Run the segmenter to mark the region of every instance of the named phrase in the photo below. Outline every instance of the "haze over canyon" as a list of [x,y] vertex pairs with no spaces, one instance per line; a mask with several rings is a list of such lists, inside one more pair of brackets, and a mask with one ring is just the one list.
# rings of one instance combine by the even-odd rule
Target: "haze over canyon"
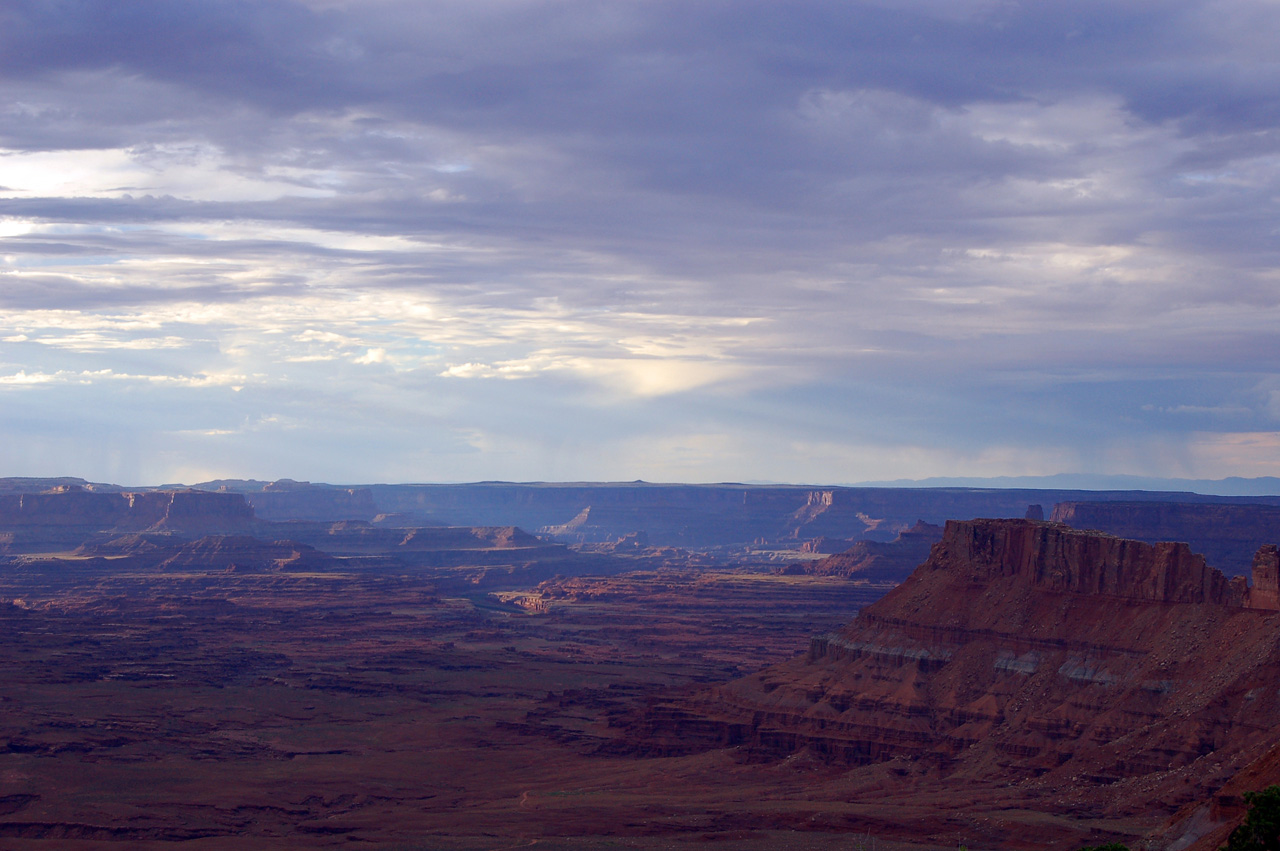
[[847,848],[852,841],[905,851],[950,847],[1071,850],[1112,840],[1152,849],[1215,849],[1244,814],[1243,793],[1280,781],[1280,554],[1280,497],[1231,498],[1187,493],[618,484],[332,485],[232,480],[137,489],[70,479],[0,479],[0,664],[0,837],[13,849],[324,848],[441,849],[634,847]]
[[379,851],[667,849],[1077,851],[1117,843],[1145,851],[1215,851],[1245,815],[1245,795],[1280,781],[1280,562],[1280,107],[1280,5],[1272,0],[788,0],[253,0],[5,0],[0,3],[0,847],[3,851],[370,848]]

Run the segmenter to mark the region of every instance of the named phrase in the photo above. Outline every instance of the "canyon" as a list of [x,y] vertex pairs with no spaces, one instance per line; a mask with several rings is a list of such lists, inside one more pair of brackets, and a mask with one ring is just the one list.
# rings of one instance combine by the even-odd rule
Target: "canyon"
[[[11,849],[326,848],[545,849],[718,847],[918,851],[942,847],[1072,849],[1113,840],[1179,851],[1215,849],[1243,811],[1242,793],[1280,780],[1280,553],[1266,500],[1057,499],[1059,493],[654,485],[327,486],[301,482],[214,482],[192,488],[125,488],[65,479],[0,481],[0,838]],[[1150,530],[1198,540],[1233,540],[1236,570],[1221,570],[1192,543],[1137,540]],[[1124,519],[1135,536],[1096,531]],[[1242,541],[1257,545],[1240,568]]]
[[1142,502],[1118,501],[1104,503],[1065,501],[1054,506],[1051,519],[1082,529],[1093,529],[1124,537],[1151,543],[1170,540],[1194,542],[1194,549],[1205,557],[1207,561],[1230,575],[1245,575],[1260,543],[1268,540],[1280,526],[1280,506],[1252,504],[1219,504],[1211,505],[1173,501]]
[[[1023,520],[951,521],[927,560],[908,579],[841,629],[813,639],[808,655],[739,680],[654,705],[635,723],[631,739],[642,753],[685,754],[731,748],[750,761],[788,759],[798,755],[850,768],[850,777],[875,778],[881,835],[901,834],[926,802],[946,797],[952,822],[965,824],[970,841],[984,847],[1028,847],[1137,840],[1188,808],[1209,800],[1238,773],[1252,772],[1263,785],[1280,780],[1280,773],[1258,770],[1280,741],[1280,660],[1276,546],[1263,546],[1254,559],[1253,585],[1224,576],[1182,543],[1147,544],[1052,523]],[[1208,819],[1169,839],[1190,847],[1217,848],[1222,826]]]
[[[608,545],[630,535],[644,535],[645,546],[712,552],[723,561],[756,551],[805,551],[809,554],[836,554],[862,541],[888,544],[920,522],[939,527],[948,520],[1025,517],[1032,510],[1073,525],[1146,541],[1184,541],[1227,575],[1247,574],[1253,551],[1266,542],[1280,515],[1280,496],[1227,497],[1163,492],[953,488],[817,487],[786,485],[607,483],[516,483],[332,485],[298,481],[214,480],[187,487],[129,488],[72,478],[48,479],[0,478],[0,546],[27,552],[44,540],[47,549],[57,549],[95,526],[140,531],[158,523],[178,533],[184,504],[209,515],[203,526],[228,533],[283,523],[301,529],[344,523],[384,528],[439,527],[515,527],[558,543]],[[41,500],[60,499],[47,521],[39,520]],[[159,503],[176,498],[183,503],[172,510]],[[231,512],[214,524],[218,511]],[[25,510],[14,500],[29,500]]]
[[793,575],[800,574],[838,576],[850,579],[896,583],[903,581],[920,564],[927,558],[933,545],[942,539],[943,528],[920,521],[909,529],[903,530],[892,542],[858,541],[826,558],[816,561],[793,563],[780,571]]
[[[1051,514],[1057,503],[1174,503],[1192,506],[1237,507],[1223,519],[1239,527],[1241,540],[1258,531],[1256,516],[1272,517],[1280,508],[1280,497],[1228,497],[1183,493],[1028,489],[821,487],[789,485],[610,483],[513,483],[427,484],[335,486],[292,481],[274,482],[223,480],[198,484],[194,488],[242,494],[263,519],[374,519],[377,515],[392,516],[402,525],[517,526],[531,533],[546,533],[565,543],[606,543],[642,531],[651,545],[694,548],[741,547],[758,542],[796,547],[819,538],[888,542],[920,521],[939,526],[951,519],[1022,518],[1032,504]],[[1187,540],[1198,553],[1206,549],[1201,544],[1222,533],[1192,509],[1182,522],[1165,522],[1160,528],[1161,540]],[[1142,539],[1152,536],[1137,522],[1124,536]],[[330,513],[341,503],[343,517]],[[1242,531],[1252,522],[1254,533]]]

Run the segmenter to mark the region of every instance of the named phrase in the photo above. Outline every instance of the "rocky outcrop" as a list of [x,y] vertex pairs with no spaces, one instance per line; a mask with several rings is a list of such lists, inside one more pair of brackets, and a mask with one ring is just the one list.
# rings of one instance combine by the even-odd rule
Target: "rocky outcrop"
[[538,530],[540,534],[568,543],[598,543],[607,542],[614,537],[608,527],[601,526],[592,522],[591,513],[591,506],[586,506],[566,523],[545,526]]
[[98,492],[72,484],[35,494],[0,494],[0,534],[5,535],[10,552],[36,552],[74,548],[100,534],[152,531],[188,535],[217,532],[234,532],[250,529],[255,521],[253,511],[240,494],[207,492],[194,490],[163,490],[136,492]]
[[1081,532],[1057,523],[972,521],[949,523],[943,540],[924,568],[988,585],[1006,580],[1046,590],[1097,596],[1116,596],[1138,601],[1200,603],[1242,606],[1246,584],[1228,581],[1222,573],[1210,567],[1184,543],[1161,542],[1154,545],[1096,533]]
[[263,541],[247,536],[208,536],[182,545],[175,554],[160,563],[160,570],[171,572],[206,571],[248,572],[321,572],[334,570],[340,564],[336,559],[309,546],[292,541]]
[[1256,553],[1251,567],[1252,585],[1247,594],[1247,603],[1250,607],[1262,609],[1280,610],[1280,550],[1272,543],[1261,547]]
[[191,490],[106,493],[93,492],[77,486],[64,486],[43,493],[0,495],[0,528],[43,527],[86,527],[141,530],[152,528],[233,528],[246,526],[254,519],[253,512],[240,494],[214,493]]
[[901,582],[928,557],[932,545],[942,538],[943,528],[919,520],[914,526],[901,532],[893,542],[859,541],[848,548],[827,558],[811,562],[788,565],[782,572],[793,574],[838,576],[875,582]]
[[393,527],[375,526],[365,522],[344,521],[330,524],[294,523],[272,527],[289,533],[290,538],[299,540],[326,552],[345,555],[373,554],[377,553],[403,555],[419,553],[455,552],[469,554],[462,558],[477,558],[477,551],[500,550],[508,557],[512,551],[535,550],[552,550],[563,552],[564,546],[547,544],[519,528],[508,526],[486,527]]
[[635,532],[621,537],[600,547],[599,551],[608,554],[640,553],[649,550],[649,543],[647,534],[643,532]]
[[21,494],[46,492],[58,488],[81,488],[92,491],[107,492],[117,492],[125,489],[118,486],[91,482],[79,477],[0,477],[0,494]]
[[335,523],[294,522],[269,525],[268,530],[344,560],[349,568],[391,571],[411,570],[419,575],[430,574],[444,587],[510,587],[521,584],[532,585],[556,575],[576,575],[585,572],[615,572],[622,567],[598,556],[581,556],[561,544],[548,543],[514,526],[466,527],[386,527],[359,521],[343,521]]
[[1127,538],[1149,542],[1166,541],[1185,541],[1194,551],[1204,555],[1208,563],[1229,575],[1244,575],[1248,573],[1253,555],[1260,546],[1280,538],[1280,506],[1269,504],[1214,504],[1160,501],[1065,501],[1055,505],[1051,519],[1079,529],[1094,529]]
[[373,520],[380,512],[369,488],[347,488],[317,485],[285,479],[264,485],[260,491],[246,491],[244,496],[259,518],[271,521],[305,520],[312,521]]
[[818,537],[888,541],[919,518],[937,525],[951,519],[986,517],[1024,518],[1030,504],[1093,500],[1177,500],[1208,505],[1241,501],[1237,498],[1141,492],[1019,489],[814,487],[725,484],[685,485],[630,483],[570,484],[485,482],[447,485],[373,485],[368,487],[381,511],[416,516],[415,525],[460,525],[505,524],[543,531],[562,528],[565,543],[604,543],[633,532],[646,531],[652,546],[711,547],[744,545],[759,541],[797,546]]
[[834,538],[826,536],[819,536],[803,543],[799,549],[801,553],[820,554],[838,554],[846,551],[856,543],[856,539]]
[[125,521],[130,515],[129,499],[123,494],[106,494],[89,492],[78,486],[65,486],[37,494],[8,494],[0,496],[0,527],[11,528],[35,526],[83,526],[114,527]]
[[862,612],[848,627],[815,639],[808,656],[741,680],[655,705],[635,727],[632,740],[641,751],[673,754],[729,746],[760,760],[799,753],[855,767],[884,763],[910,767],[913,789],[988,784],[1009,796],[1009,808],[1024,806],[1077,816],[1082,812],[1154,826],[1181,805],[1205,797],[1276,744],[1280,702],[1280,612],[1273,612],[1275,549],[1262,550],[1254,594],[1240,580],[1229,580],[1181,543],[1150,544],[1023,519],[948,522],[943,539],[908,580]]
[[[918,518],[937,525],[951,519],[998,517],[1042,519],[1033,509],[1057,503],[1180,505],[1186,517],[1162,533],[1147,526],[1120,529],[1101,520],[1058,518],[1080,528],[1095,528],[1139,540],[1186,540],[1212,564],[1230,574],[1246,573],[1253,550],[1270,537],[1228,532],[1221,540],[1213,534],[1225,517],[1233,530],[1259,508],[1280,512],[1280,497],[1222,497],[1184,493],[984,488],[809,487],[788,485],[605,483],[523,483],[485,482],[465,484],[337,486],[284,479],[274,482],[254,480],[216,480],[195,485],[198,490],[243,495],[262,521],[382,520],[380,524],[408,527],[506,525],[547,532],[565,543],[607,543],[634,532],[646,532],[653,547],[675,546],[700,549],[759,545],[795,549],[816,538],[889,542]],[[56,486],[77,488],[101,496],[126,492],[118,486],[68,479],[0,479],[0,495],[36,494]],[[172,492],[181,488],[164,486],[153,490]]]
[[254,511],[239,494],[214,494],[193,490],[155,491],[137,494],[124,494],[129,503],[129,519],[125,525],[141,529],[196,531],[227,531],[248,528],[254,521]]
[[807,492],[805,503],[784,521],[781,539],[799,540],[808,537],[859,537],[877,529],[884,523],[883,519],[871,517],[857,505],[857,501],[849,498],[848,494],[832,489]]

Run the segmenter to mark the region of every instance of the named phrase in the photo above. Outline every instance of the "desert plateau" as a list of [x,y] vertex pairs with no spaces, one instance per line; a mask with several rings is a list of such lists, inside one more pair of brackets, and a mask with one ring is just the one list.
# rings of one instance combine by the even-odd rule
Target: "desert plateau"
[[[134,490],[70,480],[4,480],[0,489],[0,846],[13,849],[236,848],[498,849],[503,848],[1071,849],[1113,841],[1144,848],[1215,849],[1244,812],[1242,794],[1280,780],[1280,558],[1268,539],[1276,503],[1150,494],[619,485],[336,488],[306,483],[215,482],[193,488]],[[1069,525],[1080,516],[1131,537]],[[1218,570],[1186,540],[1218,554]]]
[[0,851],[687,851],[1280,851],[1280,0],[1137,2],[966,0],[0,0]]

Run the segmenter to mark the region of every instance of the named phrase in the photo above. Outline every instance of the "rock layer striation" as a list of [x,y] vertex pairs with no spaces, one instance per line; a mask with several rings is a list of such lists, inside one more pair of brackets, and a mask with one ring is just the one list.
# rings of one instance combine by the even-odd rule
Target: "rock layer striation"
[[950,522],[928,559],[907,580],[839,631],[814,639],[808,656],[740,680],[654,705],[634,729],[636,748],[670,755],[730,746],[758,761],[804,753],[848,766],[888,765],[911,781],[902,788],[907,796],[990,787],[1009,797],[1009,806],[1128,821],[1153,827],[1183,804],[1204,799],[1276,744],[1280,718],[1280,617],[1277,607],[1275,547],[1259,553],[1254,587],[1228,579],[1181,543],[1148,544],[1026,519]]
[[[781,571],[793,575],[800,574],[832,576],[878,582],[900,583],[927,558],[933,544],[941,539],[944,528],[919,520],[914,526],[901,532],[893,542],[859,541],[824,559],[789,565]],[[822,539],[814,547],[820,546]]]
[[1252,556],[1262,544],[1272,542],[1280,533],[1280,506],[1272,504],[1209,504],[1190,502],[1121,500],[1108,502],[1087,501],[1064,501],[1055,505],[1051,519],[1081,529],[1092,529],[1127,538],[1149,542],[1168,541],[1186,541],[1212,565],[1229,575],[1243,575],[1248,572]]

